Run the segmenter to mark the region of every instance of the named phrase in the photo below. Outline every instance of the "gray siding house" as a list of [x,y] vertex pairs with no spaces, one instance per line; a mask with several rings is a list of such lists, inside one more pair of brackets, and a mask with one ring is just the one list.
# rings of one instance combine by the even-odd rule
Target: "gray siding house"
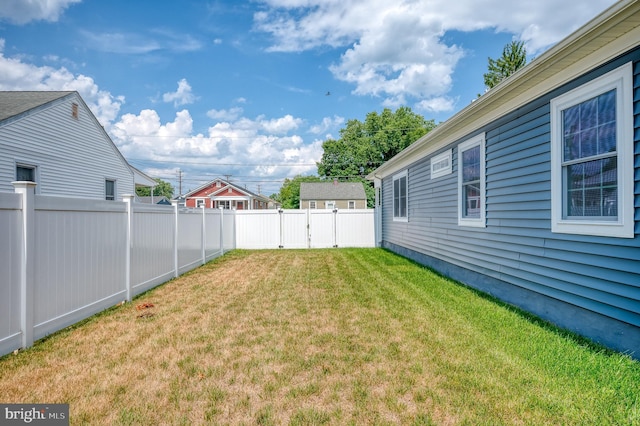
[[367,199],[363,184],[360,182],[302,182],[300,185],[300,209],[367,209]]
[[121,200],[124,194],[133,194],[136,185],[152,186],[156,184],[152,179],[130,166],[77,92],[73,91],[56,92],[40,91],[2,91],[0,95],[0,192],[14,192],[12,181],[24,180],[36,182],[36,194],[114,200]]
[[640,356],[640,1],[620,1],[367,176],[376,187],[376,242],[381,246],[412,259],[453,278],[614,349]]

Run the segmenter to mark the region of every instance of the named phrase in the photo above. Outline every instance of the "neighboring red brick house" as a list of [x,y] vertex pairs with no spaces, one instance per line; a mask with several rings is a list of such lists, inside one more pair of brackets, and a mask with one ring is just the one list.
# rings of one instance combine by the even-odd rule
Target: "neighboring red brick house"
[[207,208],[218,208],[242,210],[252,210],[274,208],[276,202],[265,196],[254,193],[222,179],[216,179],[184,195],[186,207],[199,207],[203,205]]

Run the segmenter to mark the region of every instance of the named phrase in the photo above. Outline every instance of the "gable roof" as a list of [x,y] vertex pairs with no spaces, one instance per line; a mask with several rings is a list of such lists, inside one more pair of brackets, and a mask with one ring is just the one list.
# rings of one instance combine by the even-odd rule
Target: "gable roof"
[[0,122],[20,115],[26,112],[47,104],[55,100],[76,93],[72,91],[0,91]]
[[366,195],[363,184],[360,182],[302,182],[300,185],[300,200],[347,200],[366,199]]
[[437,151],[458,140],[471,136],[485,126],[533,101],[542,95],[562,86],[640,45],[640,2],[633,0],[620,0],[582,27],[536,58],[447,120],[409,146],[368,175],[369,180],[384,178],[407,167],[418,160]]
[[144,186],[148,184],[155,183],[152,178],[131,166],[122,154],[104,128],[87,105],[81,95],[76,91],[0,91],[0,125],[8,124],[30,114],[37,113],[40,109],[45,108],[55,101],[64,102],[64,98],[71,97],[75,98],[83,109],[87,111],[90,118],[96,125],[96,129],[101,132],[107,142],[122,162],[128,166],[131,176],[138,179],[138,182]]
[[245,188],[243,188],[221,178],[217,178],[204,184],[193,190],[183,195],[184,198],[190,197],[208,187],[213,186],[217,182],[221,182],[221,187],[216,189],[206,196],[214,196],[224,190],[230,187],[234,189],[251,197],[265,201],[271,202],[272,201],[269,197],[259,194],[257,194]]

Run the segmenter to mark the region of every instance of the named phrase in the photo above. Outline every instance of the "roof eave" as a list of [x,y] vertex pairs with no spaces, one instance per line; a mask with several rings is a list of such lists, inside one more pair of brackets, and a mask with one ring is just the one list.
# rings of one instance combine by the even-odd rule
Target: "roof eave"
[[366,176],[368,180],[380,179],[407,167],[422,157],[436,151],[461,138],[468,136],[504,115],[525,105],[543,94],[551,91],[569,82],[590,70],[598,67],[640,44],[640,2],[626,0],[614,4],[591,21],[545,52],[476,100]]

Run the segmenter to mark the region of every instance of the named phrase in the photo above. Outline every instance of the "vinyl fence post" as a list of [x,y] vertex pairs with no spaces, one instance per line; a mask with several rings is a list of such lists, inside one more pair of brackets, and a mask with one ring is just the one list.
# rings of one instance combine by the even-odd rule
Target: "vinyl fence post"
[[22,202],[22,235],[20,285],[20,326],[22,334],[21,344],[23,348],[27,348],[33,345],[34,339],[34,303],[35,269],[34,254],[35,244],[35,189],[36,185],[34,182],[20,181],[12,182],[15,192],[21,194]]
[[306,223],[307,243],[307,248],[310,249],[311,247],[311,237],[312,239],[311,232],[311,212],[310,208],[307,208],[306,213]]
[[337,242],[337,221],[338,209],[334,207],[333,214],[333,222],[332,226],[333,236],[333,246],[334,248],[338,247]]
[[125,257],[126,255],[125,272],[126,276],[125,280],[126,286],[126,299],[129,303],[132,299],[131,278],[131,263],[132,241],[133,204],[134,195],[128,194],[124,194],[123,199],[127,207],[127,220]]
[[178,228],[179,222],[179,216],[178,201],[173,202],[174,212],[174,278],[177,278],[179,275],[178,252],[178,244],[179,232]]
[[203,205],[201,206],[202,212],[202,225],[201,230],[202,236],[201,241],[202,251],[201,249],[202,261],[203,266],[206,262],[206,213],[205,206]]
[[284,220],[284,213],[283,209],[279,209],[278,211],[279,215],[279,221],[280,241],[279,248],[284,248]]
[[221,256],[224,255],[224,208],[220,206],[220,250]]

